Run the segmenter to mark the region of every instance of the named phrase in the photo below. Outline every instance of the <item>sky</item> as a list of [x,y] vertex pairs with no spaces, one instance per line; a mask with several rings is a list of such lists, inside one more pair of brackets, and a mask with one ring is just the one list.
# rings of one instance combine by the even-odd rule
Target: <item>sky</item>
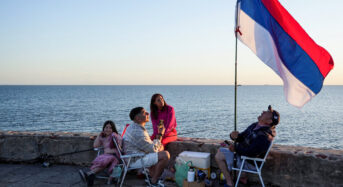
[[[87,0],[1,0],[0,5],[0,85],[230,85],[234,84],[234,72],[235,46],[234,25],[235,0],[105,0],[101,1]],[[335,66],[324,81],[324,85],[343,85],[343,52],[343,38],[341,34],[343,30],[343,10],[343,1],[337,0],[324,1],[320,0],[280,0],[281,3],[300,24],[316,43],[325,48],[333,58]],[[282,81],[272,70],[263,63],[242,43],[238,42],[238,84],[251,85],[262,85],[266,84],[281,85]]]

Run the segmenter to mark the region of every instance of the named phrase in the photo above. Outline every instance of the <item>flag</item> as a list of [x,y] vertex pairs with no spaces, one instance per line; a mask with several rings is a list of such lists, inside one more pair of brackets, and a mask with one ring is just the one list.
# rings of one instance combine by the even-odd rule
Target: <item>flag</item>
[[237,12],[236,33],[239,40],[249,47],[260,59],[280,76],[284,84],[284,91],[286,99],[290,104],[300,108],[309,101],[317,94],[319,93],[323,85],[323,81],[334,65],[333,59],[325,49],[315,43],[297,22],[277,0],[237,0]]

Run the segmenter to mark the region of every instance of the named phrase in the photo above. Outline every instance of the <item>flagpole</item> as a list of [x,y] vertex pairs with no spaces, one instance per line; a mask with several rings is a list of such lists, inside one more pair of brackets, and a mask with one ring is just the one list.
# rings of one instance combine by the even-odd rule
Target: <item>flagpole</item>
[[[238,1],[240,0],[237,0],[236,3],[235,21],[235,56],[235,86],[234,91],[235,89],[234,98],[234,131],[237,131],[237,39],[237,33],[239,30],[237,23],[238,25]],[[236,154],[236,152],[234,152],[234,161],[233,165],[236,169],[237,166],[236,159],[235,160]],[[236,181],[236,172],[233,172],[233,181]],[[234,145],[236,145],[236,141],[234,141]]]
[[[234,96],[234,131],[237,131],[237,29],[239,28],[235,28],[235,79]],[[237,0],[236,3],[236,10],[235,14],[236,14],[235,22],[235,26],[237,27],[238,19],[238,1],[240,0]]]

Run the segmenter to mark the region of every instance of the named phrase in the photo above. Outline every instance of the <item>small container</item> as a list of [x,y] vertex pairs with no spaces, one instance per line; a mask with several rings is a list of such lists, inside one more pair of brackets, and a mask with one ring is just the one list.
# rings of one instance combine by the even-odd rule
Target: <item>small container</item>
[[195,174],[195,172],[193,168],[190,168],[188,172],[187,179],[188,182],[194,182]]
[[215,172],[211,172],[210,177],[213,181],[214,180],[217,178],[217,174]]
[[42,163],[42,166],[45,167],[49,167],[51,164],[48,162],[46,161]]

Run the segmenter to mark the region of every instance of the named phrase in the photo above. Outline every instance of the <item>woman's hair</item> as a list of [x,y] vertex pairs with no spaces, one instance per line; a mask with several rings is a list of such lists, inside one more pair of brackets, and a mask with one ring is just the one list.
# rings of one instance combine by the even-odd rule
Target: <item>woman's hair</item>
[[158,117],[158,108],[154,103],[157,97],[161,96],[162,97],[164,102],[164,107],[163,105],[162,111],[164,111],[166,109],[167,105],[166,101],[165,100],[161,94],[157,93],[153,95],[151,99],[150,108],[151,116],[153,119],[157,119]]
[[104,122],[103,129],[102,128],[103,132],[105,128],[109,123],[111,125],[112,131],[116,133],[117,135],[118,133],[118,131],[117,130],[114,122],[110,120],[108,120]]

